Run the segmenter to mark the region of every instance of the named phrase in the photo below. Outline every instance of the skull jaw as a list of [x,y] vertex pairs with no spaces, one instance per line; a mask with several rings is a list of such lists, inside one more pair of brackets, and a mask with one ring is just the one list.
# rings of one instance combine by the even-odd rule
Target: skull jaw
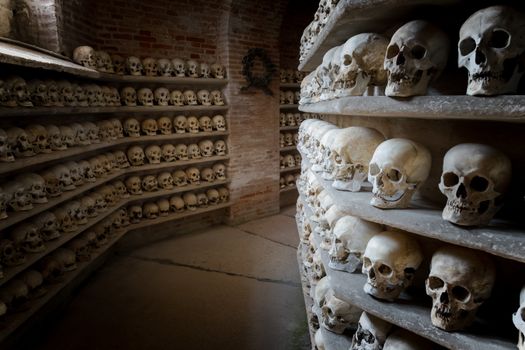
[[488,224],[499,208],[491,200],[488,207],[484,212],[480,214],[479,205],[474,205],[471,203],[463,203],[455,199],[453,200],[448,200],[446,205],[442,213],[442,218],[445,220],[461,226],[483,226]]
[[398,285],[393,285],[386,283],[379,285],[375,284],[375,285],[371,284],[370,279],[366,283],[363,288],[366,293],[375,297],[379,299],[385,300],[392,301],[398,298],[401,293],[404,289],[404,284],[402,283]]
[[385,96],[398,97],[406,97],[422,95],[426,95],[427,93],[428,85],[432,76],[429,72],[429,70],[421,71],[423,70],[418,70],[412,74],[404,71],[397,71],[393,72],[389,75],[387,85],[385,91]]
[[342,80],[335,83],[340,85],[340,87],[335,93],[335,97],[356,96],[362,96],[367,89],[372,77],[363,71],[359,70],[345,75]]
[[1,154],[0,155],[0,162],[11,162],[15,161],[15,158],[12,153],[6,152]]
[[[503,71],[495,73],[489,71],[481,72],[469,72],[469,76],[467,90],[467,95],[474,96],[478,95],[485,96],[490,96],[511,93],[516,93],[520,81],[523,74],[523,72],[519,73],[519,65],[516,64],[511,75]],[[510,76],[509,80],[505,80],[504,76]]]
[[42,238],[46,241],[48,241],[60,238],[61,236],[60,232],[58,230],[54,229],[55,230],[41,231]]
[[43,241],[37,241],[33,242],[25,242],[22,248],[24,252],[33,254],[42,252],[46,250],[46,246],[41,242]]
[[431,321],[434,326],[443,330],[448,331],[455,331],[465,329],[473,323],[476,313],[476,309],[472,310],[467,310],[457,309],[445,306],[441,304],[434,304],[431,311]]
[[346,322],[341,322],[337,320],[327,317],[323,315],[321,318],[321,323],[324,328],[334,333],[338,334],[342,334],[348,327],[348,323]]
[[48,201],[47,196],[43,195],[36,196],[38,197],[33,196],[33,198],[32,202],[37,204],[41,204],[48,203]]
[[402,190],[397,190],[391,195],[384,193],[381,191],[374,191],[373,195],[370,201],[370,204],[375,207],[383,209],[391,209],[398,208],[400,209],[408,207],[411,199],[416,189],[415,186],[413,189],[409,188]]

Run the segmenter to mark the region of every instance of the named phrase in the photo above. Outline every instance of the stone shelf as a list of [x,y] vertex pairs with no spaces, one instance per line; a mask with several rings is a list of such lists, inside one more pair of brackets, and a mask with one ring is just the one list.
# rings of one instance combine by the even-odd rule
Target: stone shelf
[[280,152],[295,151],[297,151],[297,146],[293,145],[293,146],[280,147]]
[[[312,333],[313,329],[312,325],[311,324],[311,319],[313,300],[310,296],[305,293],[305,291],[303,278],[301,275],[301,283],[303,286],[303,293],[302,293],[304,298],[305,310],[308,327],[312,349],[316,349],[315,344],[315,333]],[[299,271],[303,271],[303,263],[301,255],[298,250],[297,258],[298,262]]]
[[148,142],[163,142],[200,138],[222,136],[228,136],[230,132],[213,131],[215,132],[200,132],[195,134],[191,133],[163,135],[132,137],[126,137],[115,140],[102,142],[85,146],[76,146],[63,151],[54,151],[50,153],[42,153],[31,157],[17,158],[14,162],[6,163],[0,163],[0,178],[13,172],[20,174],[20,171],[41,164],[51,165],[55,163],[61,163],[82,154],[99,153],[105,150],[111,151],[111,149],[120,146],[135,144],[140,144]]
[[0,107],[0,118],[5,117],[14,117],[49,116],[63,116],[89,114],[107,114],[122,113],[129,114],[164,113],[192,112],[215,111],[219,112],[228,110],[229,106],[228,105],[220,106],[207,106],[198,105],[194,106],[140,106],[94,107],[32,107],[12,108]]
[[424,7],[427,13],[432,13],[432,6],[436,8],[440,6],[460,3],[460,0],[346,0],[340,0],[335,9],[330,13],[330,17],[325,26],[317,36],[310,50],[299,64],[298,70],[303,71],[314,71],[320,63],[321,64],[324,53],[331,48],[342,44],[351,37],[359,33],[368,32],[382,33],[388,30],[400,21],[411,20],[417,11]]
[[300,166],[296,166],[294,167],[280,168],[280,173],[284,173],[294,171],[300,171],[301,169],[301,167]]
[[286,186],[285,188],[281,188],[280,191],[280,193],[288,192],[290,191],[297,190],[297,188],[294,184],[294,186]]
[[351,349],[352,341],[352,337],[348,335],[344,334],[338,334],[331,332],[327,330],[321,326],[321,333],[323,337],[325,348],[325,350],[332,350]]
[[229,156],[215,156],[211,157],[185,161],[165,162],[158,164],[147,164],[142,166],[130,167],[126,169],[120,169],[103,177],[92,183],[86,183],[71,191],[67,191],[58,197],[50,198],[48,203],[34,205],[33,209],[26,211],[8,213],[8,218],[0,221],[0,233],[6,229],[33,216],[50,209],[76,197],[89,190],[97,187],[116,179],[124,176],[128,177],[134,174],[139,174],[148,171],[179,167],[184,167],[197,164],[203,164],[213,162],[229,160]]
[[525,230],[509,223],[496,220],[492,221],[490,226],[478,228],[464,228],[443,220],[441,216],[442,208],[428,203],[413,201],[409,209],[394,209],[384,210],[374,207],[369,204],[372,194],[371,192],[360,192],[356,193],[336,190],[331,185],[331,181],[324,180],[318,174],[317,179],[330,194],[338,206],[344,211],[351,215],[357,216],[363,219],[393,227],[413,233],[453,244],[484,251],[488,253],[525,263]]
[[298,130],[299,126],[283,126],[285,127],[280,127],[279,130],[282,131],[294,130]]
[[300,88],[301,86],[301,84],[299,83],[281,83],[280,86],[281,89],[290,88]]
[[280,104],[280,109],[296,109],[300,106],[297,104]]
[[419,96],[403,99],[399,99],[383,96],[352,96],[299,106],[299,110],[305,112],[338,115],[345,115],[375,117],[404,118],[431,119],[435,120],[454,119],[458,120],[495,121],[525,123],[525,96],[514,95],[490,97],[478,97],[462,95],[460,96]]

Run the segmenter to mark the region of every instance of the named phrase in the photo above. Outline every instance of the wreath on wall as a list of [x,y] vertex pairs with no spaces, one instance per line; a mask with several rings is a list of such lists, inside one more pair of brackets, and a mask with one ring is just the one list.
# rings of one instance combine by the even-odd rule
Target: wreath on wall
[[[277,66],[272,63],[265,50],[261,48],[253,48],[248,50],[248,54],[244,56],[242,61],[243,65],[242,73],[248,83],[248,85],[241,88],[241,91],[245,91],[252,87],[258,88],[263,90],[267,95],[273,96],[272,91],[268,87],[271,81],[273,76],[277,70]],[[264,68],[264,74],[261,76],[254,76],[252,70],[256,59],[260,59],[262,61]]]

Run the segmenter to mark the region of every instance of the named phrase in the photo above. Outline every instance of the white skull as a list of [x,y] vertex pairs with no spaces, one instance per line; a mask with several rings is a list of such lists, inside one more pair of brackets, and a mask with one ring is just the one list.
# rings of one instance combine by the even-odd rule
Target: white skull
[[201,178],[199,169],[195,167],[191,167],[187,169],[186,168],[186,172],[187,178],[190,184],[200,184],[200,180]]
[[117,107],[122,105],[122,101],[121,101],[119,92],[117,88],[115,87],[110,87],[110,102],[109,106],[117,106]]
[[373,195],[370,204],[380,208],[406,208],[409,204],[410,200],[417,189],[427,179],[431,165],[431,156],[429,151],[422,145],[407,139],[394,138],[383,142],[376,148],[369,165],[369,170],[368,179],[373,185]]
[[96,67],[97,70],[103,72],[110,73],[114,73],[114,70],[112,61],[111,57],[107,52],[103,51],[96,51],[95,53]]
[[198,133],[199,131],[200,126],[199,121],[196,116],[190,116],[186,118],[187,122],[187,131],[190,133]]
[[116,204],[119,198],[118,199],[118,194],[115,188],[111,185],[105,185],[97,189],[96,193],[100,194],[103,198],[107,205],[112,206]]
[[61,232],[63,233],[67,233],[75,231],[77,229],[77,225],[76,224],[71,217],[69,211],[65,209],[67,208],[61,207],[53,209],[53,213],[57,219],[58,226]]
[[362,263],[363,255],[369,240],[376,234],[382,232],[382,226],[378,224],[366,221],[357,217],[351,216],[344,216],[337,221],[333,229],[332,236],[332,244],[329,252],[330,258],[329,267],[336,270],[346,271],[351,273],[357,270]]
[[[90,142],[90,143],[94,144],[96,143],[100,143],[99,134],[99,129],[97,125],[91,122],[84,122],[80,124],[84,127],[85,131],[86,129],[87,136]],[[50,137],[48,137],[49,143],[51,143]]]
[[35,224],[29,223],[23,223],[18,225],[12,230],[10,234],[10,238],[13,242],[17,248],[27,253],[38,253],[44,251],[46,248],[40,235],[39,236],[38,228]]
[[76,146],[75,141],[75,134],[72,128],[68,126],[64,125],[60,125],[62,126],[59,126],[61,137],[62,135],[62,141],[68,148]]
[[223,99],[222,94],[219,90],[212,90],[210,93],[212,100],[212,104],[218,106],[222,106],[225,104]]
[[401,232],[389,231],[385,231],[374,235],[368,242],[363,257],[363,263],[362,272],[367,275],[367,281],[364,287],[365,292],[377,298],[381,299],[392,300],[397,298],[404,289],[411,285],[416,271],[422,261],[423,257],[419,244],[411,237]]
[[173,124],[172,126],[172,121],[170,117],[165,116],[158,119],[157,120],[157,124],[161,134],[163,135],[167,135],[172,134]]
[[77,225],[82,225],[86,224],[88,220],[87,216],[87,212],[86,208],[83,207],[80,201],[79,201],[73,200],[75,201],[70,201],[68,202],[64,205],[67,211],[70,213],[70,217],[74,220]]
[[295,158],[290,154],[288,154],[284,156],[284,163],[285,167],[291,168],[296,166],[295,162]]
[[75,47],[73,54],[73,59],[76,63],[88,68],[96,69],[97,68],[95,56],[95,51],[92,47],[88,46],[80,46],[76,48]]
[[186,186],[188,183],[188,178],[185,171],[180,169],[173,172],[174,184],[175,186],[179,187]]
[[219,189],[218,187],[219,194],[220,198],[219,196],[220,203],[224,203],[228,202],[230,195],[230,194],[229,190],[225,187],[220,187]]
[[77,105],[74,93],[73,85],[70,82],[63,80],[57,82],[57,86],[59,91],[59,93],[62,97],[64,105],[72,107]]
[[154,90],[154,99],[156,104],[160,106],[167,106],[169,105],[170,97],[170,92],[167,88],[161,87]]
[[144,152],[142,148],[138,146],[131,146],[127,151],[127,153],[128,159],[132,166],[139,166],[144,165],[144,160],[145,156]]
[[142,62],[143,70],[146,76],[157,76],[158,74],[158,69],[157,60],[153,58],[149,57],[148,57],[142,60]]
[[210,140],[203,140],[199,142],[199,146],[201,154],[204,157],[209,157],[213,156],[214,150],[214,145],[212,141]]
[[41,153],[50,153],[51,151],[48,138],[48,133],[45,127],[39,124],[31,124],[25,128],[29,140],[32,145],[33,150],[36,154]]
[[388,81],[385,92],[386,96],[392,96],[403,97],[426,94],[429,83],[437,78],[446,65],[449,51],[449,41],[445,33],[440,29],[428,22],[421,20],[416,20],[407,23],[401,27],[394,33],[387,49],[384,64],[385,69],[388,71]]
[[426,294],[432,297],[433,303],[431,311],[431,320],[433,325],[447,331],[454,331],[466,328],[474,321],[476,311],[490,296],[495,280],[495,268],[490,258],[484,253],[457,246],[447,246],[436,251],[432,257],[429,276],[426,281]]
[[185,207],[185,204],[183,199],[179,196],[172,196],[170,199],[170,210],[174,212],[180,212],[184,211]]
[[111,186],[113,186],[117,192],[119,197],[122,198],[129,198],[130,196],[130,194],[127,189],[126,186],[122,180],[116,180],[111,183]]
[[[333,290],[329,286],[325,291],[324,296],[321,292],[319,299],[320,314],[319,316],[321,325],[326,329],[337,334],[341,334],[348,328],[354,327],[358,324],[359,317],[362,311],[356,307],[352,306],[344,301],[335,297]],[[318,297],[317,292],[318,284],[316,288],[316,298]]]
[[123,127],[124,131],[128,137],[140,137],[140,125],[138,120],[134,118],[129,118],[124,121],[124,123]]
[[519,350],[525,350],[525,286],[521,291],[519,301],[520,299],[520,305],[517,311],[513,314],[512,319],[515,327],[518,329],[519,333],[518,343],[517,345]]
[[88,103],[86,91],[84,86],[76,84],[73,84],[73,92],[75,100],[76,106],[85,107],[89,105]]
[[163,189],[169,190],[173,189],[174,185],[174,180],[170,172],[163,172],[158,175],[157,180],[159,184],[159,186]]
[[123,75],[125,72],[125,60],[122,56],[114,54],[115,55],[110,55],[113,66],[114,71],[116,74]]
[[142,187],[144,191],[151,192],[157,191],[159,189],[158,186],[158,182],[156,176],[152,175],[147,175],[142,178]]
[[214,151],[215,155],[219,156],[223,156],[226,155],[226,150],[227,152],[226,145],[226,144],[224,140],[218,140],[214,142]]
[[[175,156],[176,160],[188,160],[188,152],[189,154],[188,146],[187,146],[184,144],[177,144],[175,147]],[[197,146],[197,151],[199,151],[198,155],[200,156],[200,151],[197,145],[194,146]],[[193,159],[194,155],[195,157],[194,152],[191,153]]]
[[208,205],[208,199],[205,193],[202,192],[197,194],[197,198],[198,206],[201,207],[207,207]]
[[128,208],[128,214],[131,223],[139,223],[141,220],[143,216],[143,211],[141,206],[139,205],[133,205],[129,207]]
[[339,57],[334,57],[334,60],[339,60],[339,72],[335,78],[334,85],[336,90],[335,97],[352,96],[359,96],[363,95],[369,86],[382,86],[386,85],[387,75],[386,71],[383,67],[384,56],[388,45],[388,39],[380,35],[373,33],[362,33],[352,37],[345,42],[340,51]]
[[294,104],[294,92],[290,90],[286,91],[284,91],[284,94],[285,104]]
[[458,48],[458,66],[467,68],[469,75],[467,91],[467,95],[495,95],[509,93],[516,93],[519,81],[523,75],[522,59],[525,49],[525,15],[508,6],[492,6],[475,12],[467,19],[460,29]]
[[445,154],[443,165],[443,172],[439,186],[441,192],[447,196],[447,203],[442,214],[444,219],[459,225],[484,225],[488,223],[502,205],[502,199],[510,183],[512,173],[510,160],[502,153],[488,145],[478,144],[461,144],[453,147]]
[[139,58],[134,56],[130,56],[126,58],[126,69],[127,73],[134,76],[138,76],[142,75],[143,70],[143,66]]
[[123,126],[119,119],[115,118],[113,118],[108,121],[112,124],[113,128],[113,131],[116,138],[122,138],[124,137],[123,130]]
[[132,87],[128,86],[123,88],[120,92],[120,97],[121,101],[123,101],[125,106],[136,106],[137,104],[137,95],[136,90]]
[[204,168],[201,172],[201,178],[206,181],[211,183],[215,181],[215,175],[214,171],[210,168]]
[[51,212],[47,211],[42,213],[35,217],[33,221],[38,228],[38,230],[42,238],[46,241],[52,240],[56,239],[60,237],[60,233],[58,230],[58,225],[56,216]]
[[175,148],[176,147],[171,144],[163,144],[161,148],[162,159],[167,162],[172,162],[175,160],[175,156],[176,152]]
[[295,176],[292,174],[288,174],[287,176],[286,174],[285,182],[286,186],[294,186],[295,184]]
[[168,199],[161,199],[156,202],[156,203],[159,208],[159,216],[164,217],[169,215],[170,205],[170,203]]
[[200,63],[199,68],[199,77],[204,78],[210,78],[210,75],[211,71],[210,66],[206,63]]
[[201,116],[199,119],[199,125],[200,131],[207,132],[211,132],[213,131],[212,124],[212,120],[210,117],[206,116]]
[[7,140],[10,149],[14,154],[16,158],[33,156],[35,154],[33,150],[33,146],[30,142],[29,136],[23,129],[16,127],[12,127],[7,130]]
[[215,189],[208,189],[206,192],[206,196],[208,200],[208,201],[211,205],[215,205],[218,204],[220,199],[218,198],[220,197],[219,192]]
[[69,169],[70,175],[75,186],[80,186],[84,184],[84,174],[82,170],[83,170],[76,161],[70,161],[63,164]]
[[194,193],[190,192],[186,192],[188,193],[184,193],[183,198],[184,203],[187,210],[193,211],[197,209],[198,201],[197,202],[197,197]]
[[145,148],[145,154],[147,159],[150,164],[159,164],[161,161],[161,149],[159,146],[155,145],[150,145]]
[[226,131],[226,124],[224,116],[220,115],[215,115],[212,119],[212,124],[213,130],[220,131]]
[[25,191],[31,196],[31,200],[33,204],[40,204],[48,202],[46,191],[46,184],[44,178],[37,174],[33,173],[26,173],[16,177],[16,181],[20,182],[24,187]]
[[101,87],[104,101],[105,106],[113,106],[114,101],[112,99],[112,90],[107,86],[103,86]]
[[207,106],[209,106],[211,105],[210,92],[207,90],[202,89],[204,90],[199,90],[197,93],[197,97],[199,104]]
[[280,114],[279,121],[280,127],[284,127],[287,126],[287,119],[286,114],[281,112]]
[[[90,166],[93,172],[96,177],[101,177],[105,176],[106,172],[106,170],[103,165],[99,157],[93,157],[88,160],[90,164]],[[57,180],[58,182],[58,177]]]
[[181,91],[179,90],[172,90],[170,93],[170,103],[175,106],[183,106],[184,104],[184,97]]
[[[328,100],[332,98],[334,94],[333,85],[335,77],[337,70],[334,66],[335,63],[339,64],[339,62],[334,61],[334,57],[339,57],[339,53],[343,47],[337,46],[330,49],[324,54],[322,62],[316,69],[314,74],[313,79],[318,87],[315,90],[316,100]],[[288,103],[289,98],[287,98],[285,93],[285,103]]]
[[178,58],[175,58],[171,60],[172,64],[175,74],[176,77],[183,77],[187,74],[184,73],[186,72],[185,63],[182,59]]
[[6,132],[2,129],[0,129],[0,162],[13,162],[15,159],[9,144],[8,140],[8,136]]
[[184,104],[187,105],[197,105],[197,97],[194,91],[190,90],[185,90],[183,93]]
[[163,58],[158,60],[157,59],[158,70],[158,74],[159,72],[160,76],[167,77],[171,77],[173,73],[173,67],[172,63],[169,59]]
[[92,218],[97,216],[99,214],[97,210],[95,198],[93,196],[89,195],[84,195],[80,200],[81,204],[86,210],[86,214],[88,218]]
[[397,329],[387,337],[382,350],[422,350],[431,349],[435,347],[433,343],[426,339],[418,336],[404,329]]
[[198,62],[194,60],[188,60],[186,63],[186,75],[189,77],[198,78],[199,76],[198,68],[199,66]]
[[214,78],[220,79],[224,79],[225,77],[225,70],[224,66],[219,63],[214,63],[210,66],[211,72],[211,76]]
[[[91,107],[96,107],[105,106],[105,102],[102,89],[99,85],[95,84],[88,84],[85,88],[88,104]],[[51,88],[52,87],[48,86],[48,94],[51,100],[51,94],[49,93]]]
[[53,167],[52,166],[51,170],[55,175],[58,178],[62,191],[67,191],[74,190],[76,187],[73,182],[73,180],[71,177],[69,169],[66,166],[62,165],[57,165]]
[[141,128],[143,133],[148,136],[154,136],[156,135],[158,130],[158,126],[156,120],[151,118],[147,118],[149,119],[144,119],[141,124]]
[[153,106],[154,98],[153,92],[148,88],[142,88],[137,91],[137,98],[139,105],[146,106]]
[[177,134],[181,134],[186,132],[187,126],[187,120],[185,116],[183,115],[179,115],[174,118],[174,127]]
[[141,179],[139,176],[131,176],[125,180],[125,184],[128,192],[133,195],[138,195],[142,194]]
[[77,123],[73,123],[69,125],[72,130],[73,130],[74,134],[74,144],[82,146],[86,146],[90,144],[90,141],[88,137],[87,132],[81,124]]
[[[28,87],[25,80],[18,76],[14,76],[6,79],[6,88],[10,91],[12,100],[15,101],[17,106],[24,107],[33,107],[33,103],[31,101],[29,92]],[[64,106],[56,102],[55,106]],[[48,96],[49,94],[49,87],[48,89]],[[54,86],[56,90],[56,85],[54,85]]]
[[392,327],[391,324],[379,318],[365,312],[363,312],[359,320],[358,327],[352,338],[352,345],[350,350],[381,350]]
[[293,134],[291,133],[284,133],[284,145],[287,146],[293,146]]

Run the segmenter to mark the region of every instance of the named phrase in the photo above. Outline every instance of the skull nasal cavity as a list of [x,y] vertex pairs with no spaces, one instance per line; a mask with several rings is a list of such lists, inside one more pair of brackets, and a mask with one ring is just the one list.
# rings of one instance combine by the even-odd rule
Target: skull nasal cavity
[[482,63],[486,62],[486,57],[484,53],[479,50],[481,49],[477,48],[475,54],[475,61],[478,65]]
[[467,192],[465,186],[461,183],[458,188],[456,193],[456,197],[459,198],[466,198],[467,196]]
[[403,65],[405,62],[405,58],[402,52],[400,52],[396,59],[396,64],[399,65]]

